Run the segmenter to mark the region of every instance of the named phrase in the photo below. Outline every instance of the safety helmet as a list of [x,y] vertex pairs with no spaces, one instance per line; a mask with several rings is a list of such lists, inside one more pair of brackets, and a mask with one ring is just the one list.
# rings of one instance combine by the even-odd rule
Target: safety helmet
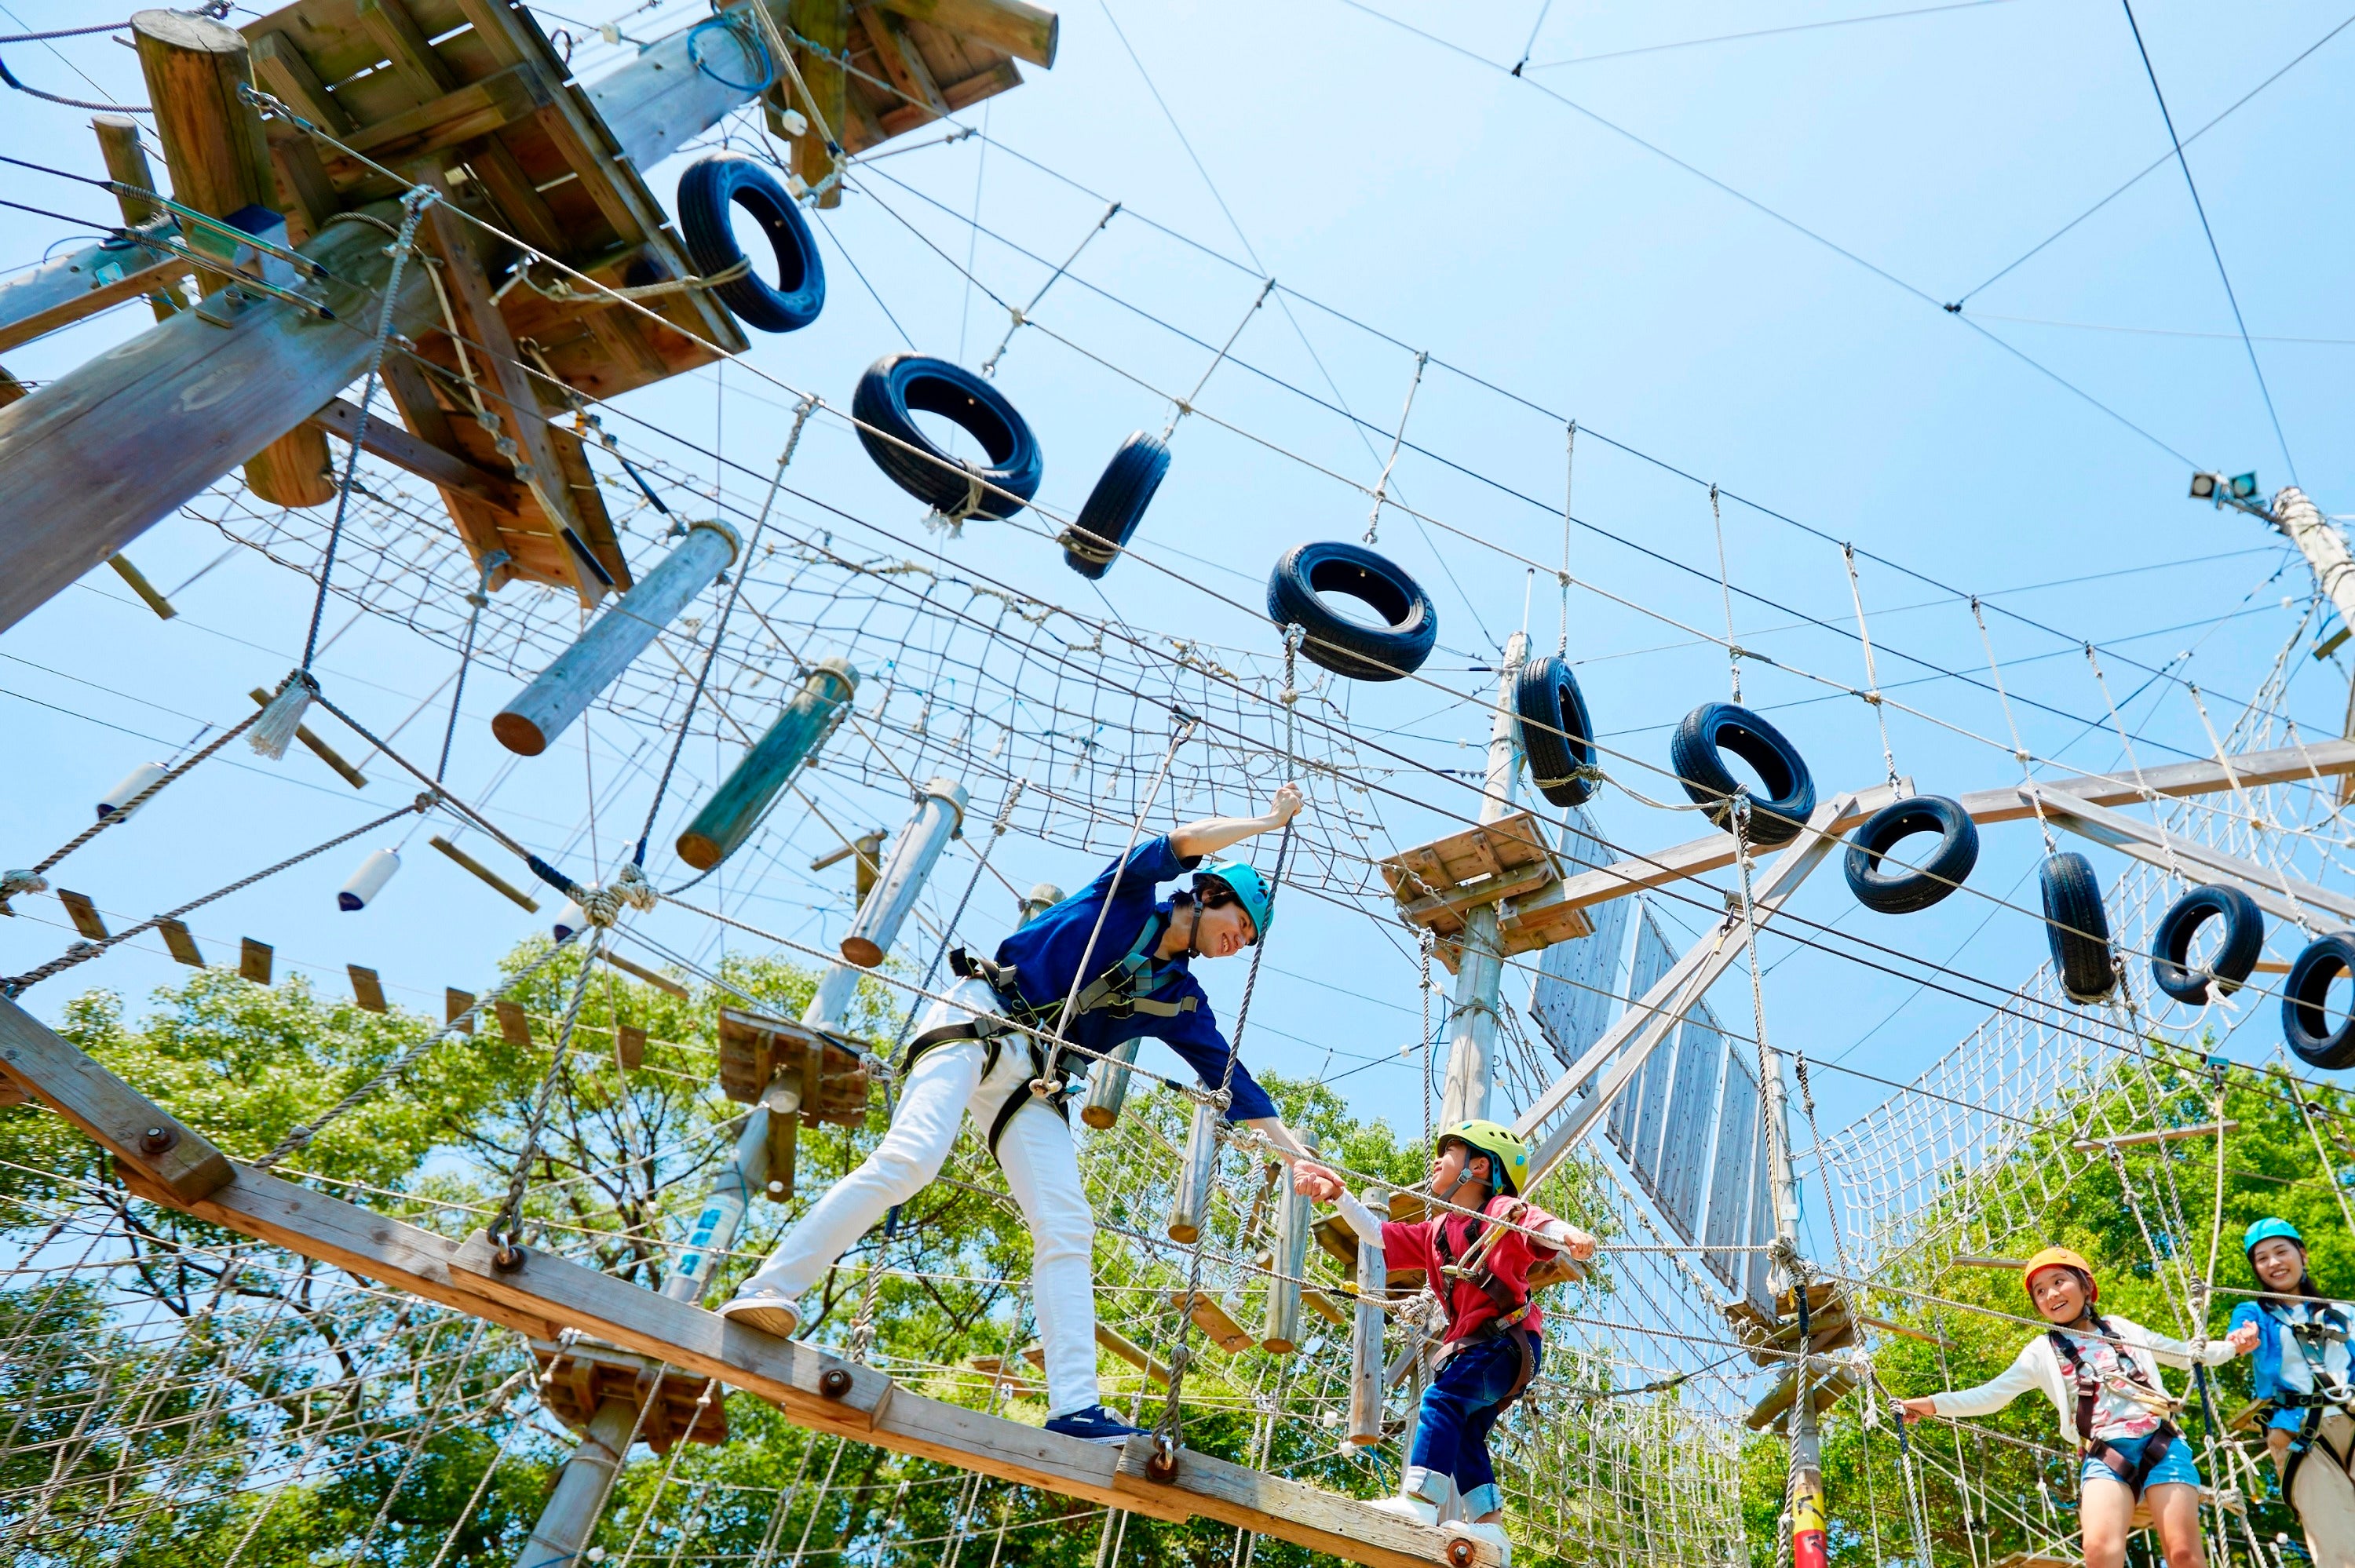
[[2098,1292],[2091,1266],[2083,1257],[2073,1250],[2058,1246],[2043,1248],[2029,1259],[2022,1269],[2023,1287],[2032,1289],[2032,1281],[2039,1273],[2054,1266],[2066,1266],[2079,1275],[2085,1287],[2089,1305],[2097,1299]]
[[1504,1192],[1518,1195],[1529,1175],[1530,1160],[1528,1143],[1506,1127],[1490,1120],[1476,1119],[1455,1123],[1442,1129],[1435,1138],[1434,1150],[1443,1151],[1450,1142],[1462,1142],[1474,1151],[1490,1156],[1495,1183]]
[[1213,861],[1200,867],[1195,874],[1194,887],[1199,895],[1206,881],[1216,881],[1231,891],[1252,922],[1254,943],[1264,939],[1272,922],[1272,894],[1266,884],[1252,865],[1241,861]]
[[2253,1223],[2243,1234],[2243,1254],[2252,1253],[2258,1244],[2268,1239],[2285,1239],[2296,1245],[2303,1254],[2307,1249],[2301,1234],[2292,1224],[2281,1218],[2269,1216]]

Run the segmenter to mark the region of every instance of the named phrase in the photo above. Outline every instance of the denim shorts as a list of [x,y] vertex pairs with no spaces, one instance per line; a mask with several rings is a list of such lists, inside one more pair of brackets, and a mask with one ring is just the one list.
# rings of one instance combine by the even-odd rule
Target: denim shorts
[[[2179,1434],[2145,1481],[2145,1488],[2174,1483],[2199,1487],[2200,1479],[2188,1438]],[[2097,1478],[2123,1483],[2123,1478],[2102,1457],[2088,1456],[2083,1462],[2081,1486]],[[2150,1436],[2114,1440],[2110,1445],[2130,1467],[2138,1461]]]

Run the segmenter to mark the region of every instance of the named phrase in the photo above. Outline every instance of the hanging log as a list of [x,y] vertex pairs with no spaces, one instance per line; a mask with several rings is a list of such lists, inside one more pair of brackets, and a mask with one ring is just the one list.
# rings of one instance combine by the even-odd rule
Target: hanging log
[[[108,176],[118,184],[149,191],[160,191],[140,138],[140,126],[129,115],[100,113],[91,122]],[[154,221],[165,212],[155,200],[116,190],[116,202],[126,225],[135,227]],[[155,321],[163,322],[186,305],[170,282],[148,295]]]
[[699,871],[714,867],[742,844],[794,772],[818,750],[857,690],[858,676],[840,657],[827,657],[813,670],[763,736],[748,751],[677,841],[679,857]]
[[1351,1339],[1350,1404],[1346,1441],[1364,1447],[1381,1441],[1385,1365],[1383,1342],[1384,1311],[1376,1302],[1387,1276],[1383,1248],[1362,1239],[1359,1241],[1356,1276],[1359,1296],[1355,1305]]
[[1308,1198],[1293,1191],[1288,1171],[1278,1181],[1270,1278],[1261,1341],[1263,1349],[1276,1354],[1292,1354],[1302,1343],[1303,1277],[1306,1260],[1306,1249],[1314,1216]]
[[1119,1044],[1107,1054],[1110,1059],[1097,1065],[1091,1076],[1088,1093],[1081,1113],[1083,1125],[1101,1130],[1115,1126],[1123,1108],[1131,1076],[1131,1069],[1141,1045],[1141,1039],[1133,1038]]
[[[172,176],[176,201],[223,219],[251,207],[283,211],[260,117],[239,99],[239,88],[253,83],[250,52],[241,33],[217,21],[170,11],[138,12],[132,20],[133,37],[155,115],[156,131]],[[297,425],[269,443],[247,463],[247,480],[258,498],[282,506],[320,505],[336,498],[325,440],[316,431]],[[192,234],[192,247],[225,255],[227,248],[218,235]],[[201,291],[209,292],[231,281],[227,273],[199,273]]]
[[1171,1240],[1189,1245],[1198,1240],[1208,1223],[1219,1150],[1217,1133],[1220,1113],[1215,1106],[1196,1102],[1167,1230]]
[[608,609],[577,641],[493,719],[493,733],[507,749],[525,756],[540,755],[679,613],[734,560],[741,546],[734,531],[717,520],[696,523],[670,555],[625,596]]
[[[844,961],[858,969],[879,967],[947,842],[960,832],[967,795],[962,785],[941,777],[926,782],[919,796],[917,812],[894,842],[891,854],[856,914],[851,929],[837,946]],[[856,984],[856,976],[836,981],[831,969],[820,990],[831,983],[844,988],[840,1002],[845,1009]]]

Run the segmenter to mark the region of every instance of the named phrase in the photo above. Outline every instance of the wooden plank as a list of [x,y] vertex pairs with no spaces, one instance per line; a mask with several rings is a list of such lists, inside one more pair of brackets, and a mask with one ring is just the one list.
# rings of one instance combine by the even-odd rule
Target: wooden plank
[[[456,490],[512,516],[517,513],[524,498],[513,481],[493,473],[394,423],[384,409],[372,410],[361,448],[446,491]],[[340,397],[331,401],[312,417],[310,423],[348,443],[359,423],[359,408]]]
[[616,1065],[623,1070],[634,1071],[643,1065],[648,1035],[645,1028],[632,1024],[623,1024],[616,1027],[614,1051]]
[[1056,13],[1024,0],[879,0],[884,8],[900,16],[920,21],[1042,67],[1052,68],[1059,45],[1059,18]]
[[437,56],[402,0],[357,0],[355,13],[367,36],[376,44],[397,77],[421,101],[438,97],[457,84],[450,70]]
[[[475,994],[453,988],[445,988],[445,1024],[456,1023],[473,1009],[477,1000]],[[474,1019],[467,1018],[461,1027],[462,1032],[470,1035],[474,1032]]]
[[266,89],[304,116],[340,140],[348,141],[353,127],[350,118],[333,97],[296,43],[283,32],[258,32],[249,37],[255,70]]
[[243,938],[240,944],[240,973],[242,979],[259,985],[267,986],[272,984],[273,966],[273,948],[252,938]]
[[12,1001],[0,998],[0,1075],[59,1113],[98,1143],[114,1153],[125,1175],[167,1201],[184,1205],[197,1201],[232,1181],[231,1163],[202,1136],[181,1124]]
[[[453,433],[452,417],[436,397],[433,378],[425,362],[406,352],[388,354],[379,368],[385,387],[411,437],[464,464],[469,474],[480,474],[498,486],[499,497],[495,500],[463,485],[435,482],[477,569],[504,548],[503,527],[518,517],[524,495],[510,481],[465,458]],[[515,576],[510,562],[492,569],[486,588],[496,590]]]
[[502,999],[493,1004],[505,1043],[523,1049],[530,1047],[532,1040],[527,1016],[520,1005],[510,1000]]
[[355,964],[347,964],[347,973],[357,1005],[364,1010],[382,1014],[389,1011],[378,973],[373,969]]
[[[356,789],[365,789],[368,780],[328,743],[311,730],[307,725],[297,725],[297,739]],[[258,687],[250,690],[249,695],[259,706],[266,708],[272,698],[272,693]]]
[[1444,917],[1451,917],[1451,928],[1461,926],[1460,916],[1472,908],[1539,891],[1557,880],[1553,867],[1542,862],[1526,865],[1467,885],[1459,885],[1444,893],[1426,895],[1401,906],[1400,915],[1409,926],[1437,926]]
[[606,948],[602,955],[613,968],[659,991],[681,1000],[689,1000],[690,993],[687,988],[670,977],[642,966]]
[[[1154,1357],[1142,1347],[1099,1321],[1094,1331],[1094,1337],[1099,1346],[1145,1373],[1152,1381],[1167,1388],[1171,1379],[1167,1366]],[[1043,1350],[1036,1359],[1043,1371]]]
[[885,15],[876,5],[858,0],[852,8],[885,74],[911,106],[929,109],[933,116],[945,117],[950,111],[921,56],[908,41],[898,21]]
[[[834,170],[834,156],[826,143],[829,135],[838,139],[847,133],[848,120],[848,79],[840,58],[848,45],[851,17],[849,0],[789,0],[790,27],[812,47],[794,46],[794,56],[807,95],[805,102],[797,96],[794,107],[815,111],[807,132],[792,139],[794,170],[812,187],[819,186]],[[840,181],[827,185],[816,200],[820,207],[838,207],[841,198]]]
[[[161,191],[141,141],[138,122],[129,115],[101,113],[94,116],[91,123],[110,180],[149,191]],[[163,217],[167,211],[152,199],[115,191],[116,203],[126,225],[136,228]],[[167,285],[148,296],[154,318],[161,322],[186,304],[175,287]]]
[[1220,1297],[1206,1291],[1188,1292],[1179,1291],[1171,1294],[1170,1304],[1188,1314],[1197,1328],[1214,1344],[1231,1355],[1257,1348],[1258,1340],[1237,1323]]
[[[165,292],[190,270],[187,262],[168,249],[109,240],[59,257],[0,284],[0,353],[38,338],[138,295]],[[153,232],[176,236],[176,228],[168,220]]]
[[183,921],[174,918],[158,920],[155,928],[162,938],[170,955],[175,960],[190,967],[205,968],[204,960],[189,928]]
[[[264,447],[276,435],[300,424],[365,371],[389,261],[381,232],[362,224],[336,224],[304,249],[329,270],[325,302],[338,319],[326,322],[282,301],[261,300],[234,312],[226,327],[185,312],[43,386],[0,413],[0,492],[8,497],[8,527],[0,534],[0,630],[16,621]],[[404,269],[394,327],[415,335],[440,324],[427,268]],[[383,203],[371,214],[397,222],[398,207]]]
[[358,131],[344,140],[357,152],[395,167],[439,152],[457,147],[527,120],[551,102],[559,90],[536,63],[526,60],[482,80],[457,87],[411,109]]
[[498,875],[479,861],[439,834],[429,837],[429,842],[440,852],[528,912],[538,913],[539,906],[534,899]]
[[110,934],[93,903],[86,895],[68,890],[59,890],[58,895],[78,932],[85,938],[94,941],[103,941]]
[[[1020,86],[1023,79],[1019,71],[1011,61],[1006,61],[968,78],[942,86],[942,96],[952,110],[961,110],[991,96]],[[931,111],[911,105],[879,115],[879,123],[888,134],[896,136],[932,122]]]

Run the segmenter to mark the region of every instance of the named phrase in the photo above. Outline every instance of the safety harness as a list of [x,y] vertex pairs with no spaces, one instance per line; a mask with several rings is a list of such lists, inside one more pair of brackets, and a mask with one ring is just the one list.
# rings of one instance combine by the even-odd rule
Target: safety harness
[[2115,1343],[2126,1376],[2119,1391],[2161,1415],[2159,1425],[2145,1442],[2138,1457],[2131,1461],[2109,1441],[2093,1436],[2093,1420],[2104,1389],[2103,1378],[2080,1357],[2068,1337],[2056,1328],[2047,1331],[2053,1352],[2078,1392],[2075,1423],[2080,1438],[2079,1458],[2098,1457],[2127,1486],[2136,1500],[2140,1500],[2150,1475],[2182,1435],[2170,1419],[2179,1404],[2147,1379],[2136,1357],[2126,1348],[2106,1319],[2095,1314],[2095,1330]]
[[1536,1305],[1526,1289],[1518,1289],[1497,1275],[1489,1257],[1495,1241],[1527,1213],[1529,1204],[1517,1198],[1504,1214],[1490,1217],[1476,1238],[1467,1228],[1467,1242],[1461,1264],[1449,1234],[1449,1216],[1444,1214],[1434,1223],[1433,1249],[1440,1264],[1439,1277],[1429,1282],[1453,1330],[1458,1316],[1454,1300],[1454,1285],[1468,1280],[1496,1307],[1497,1315],[1444,1345],[1435,1361],[1434,1372],[1465,1347],[1502,1338],[1511,1339],[1518,1354],[1518,1368],[1512,1387],[1499,1404],[1500,1408],[1521,1399],[1538,1369],[1537,1336],[1525,1323]]
[[[2333,1447],[2320,1431],[2324,1417],[2333,1410],[2349,1411],[2355,1404],[2355,1391],[2341,1383],[2324,1392],[2280,1393],[2266,1402],[2268,1412],[2284,1409],[2303,1411],[2301,1425],[2291,1444],[2281,1478],[2282,1496],[2288,1499],[2297,1474],[2310,1451],[2318,1448],[2355,1479],[2355,1443],[2347,1453]],[[2326,1308],[2318,1319],[2296,1323],[2267,1310],[2276,1326],[2286,1333],[2309,1370],[2310,1379],[2319,1388],[2333,1382],[2328,1369],[2327,1347],[2332,1342],[2349,1343],[2350,1337],[2342,1314],[2336,1308]]]
[[[1034,1100],[1043,1101],[1069,1122],[1064,1093],[1071,1081],[1084,1077],[1092,1059],[1060,1044],[1050,1057],[1046,1035],[1055,1034],[1067,1017],[1063,1001],[1042,1007],[1030,1003],[1022,993],[1017,965],[1002,965],[958,948],[948,955],[952,970],[961,978],[982,980],[996,998],[998,1012],[927,1031],[911,1040],[899,1067],[903,1078],[924,1053],[940,1045],[970,1040],[981,1043],[985,1050],[983,1079],[995,1070],[1005,1038],[1018,1034],[1029,1055],[1030,1078],[1007,1099],[991,1119],[986,1145],[995,1160],[1001,1136],[1018,1110]],[[1130,950],[1071,999],[1068,1022],[1099,1012],[1117,1020],[1134,1016],[1171,1017],[1196,1011],[1199,998],[1190,995],[1175,1003],[1155,1001],[1151,996],[1180,965],[1156,963],[1150,953],[1164,927],[1158,916],[1147,919]]]

